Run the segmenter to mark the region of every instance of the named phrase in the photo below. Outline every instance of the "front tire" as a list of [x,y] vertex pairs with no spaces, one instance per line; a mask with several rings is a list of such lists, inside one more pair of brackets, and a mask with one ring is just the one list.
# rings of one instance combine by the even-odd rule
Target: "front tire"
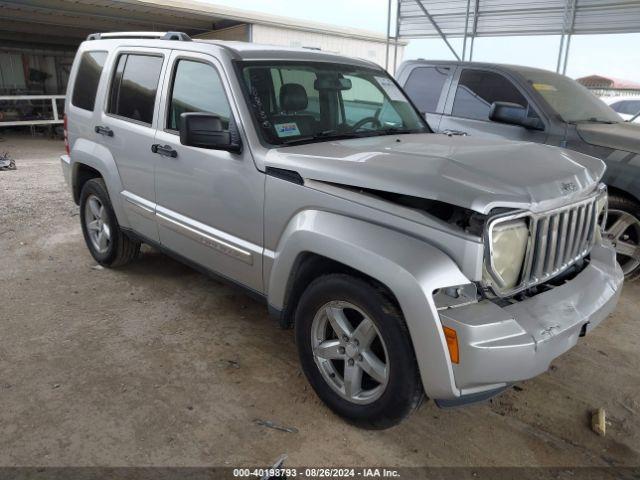
[[140,243],[133,240],[126,236],[119,226],[103,179],[95,178],[86,182],[82,189],[80,197],[80,216],[82,229],[86,244],[92,256],[99,264],[109,267],[119,267],[131,262],[137,257],[140,249]]
[[320,398],[336,413],[357,426],[376,429],[388,428],[400,422],[420,405],[424,395],[413,348],[403,316],[387,292],[359,278],[343,274],[331,274],[319,278],[311,283],[300,299],[295,315],[295,335],[302,368],[310,383]]
[[626,279],[630,280],[640,278],[640,204],[634,201],[624,197],[612,194],[609,198],[609,211],[604,236],[614,243],[617,254],[617,260],[621,267]]

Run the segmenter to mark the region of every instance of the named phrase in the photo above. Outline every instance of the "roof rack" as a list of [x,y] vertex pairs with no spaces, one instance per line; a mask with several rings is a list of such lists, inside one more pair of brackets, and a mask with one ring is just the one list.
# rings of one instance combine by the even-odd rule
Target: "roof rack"
[[186,33],[173,31],[169,31],[167,32],[119,32],[95,33],[88,35],[87,40],[113,39],[126,38],[153,39],[183,41],[191,41],[191,38]]

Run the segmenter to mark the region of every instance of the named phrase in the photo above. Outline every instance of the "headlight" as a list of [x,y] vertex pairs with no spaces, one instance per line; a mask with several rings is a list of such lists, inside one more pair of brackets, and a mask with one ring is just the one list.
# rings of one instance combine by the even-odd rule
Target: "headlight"
[[492,273],[493,280],[503,289],[510,289],[517,286],[523,266],[529,238],[529,228],[525,219],[519,219],[509,222],[499,223],[493,226],[489,236],[490,246],[490,250],[489,267]]

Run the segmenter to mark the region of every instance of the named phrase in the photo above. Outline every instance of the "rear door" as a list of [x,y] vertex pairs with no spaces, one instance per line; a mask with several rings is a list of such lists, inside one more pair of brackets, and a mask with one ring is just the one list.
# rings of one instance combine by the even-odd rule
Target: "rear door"
[[94,127],[96,136],[101,138],[101,144],[109,150],[116,163],[122,181],[125,212],[132,228],[144,237],[157,242],[159,238],[155,216],[156,199],[154,177],[158,157],[151,152],[149,147],[155,136],[159,99],[157,94],[160,81],[164,74],[170,51],[162,49],[126,47],[116,51],[105,106],[98,124]]
[[425,118],[432,129],[437,132],[439,131],[440,123],[450,85],[452,74],[456,67],[449,66],[428,65],[414,67],[409,73],[404,83],[403,88],[420,112],[424,114]]
[[150,153],[152,143],[164,147],[154,154],[156,165],[157,216],[161,244],[191,261],[257,291],[262,291],[262,267],[264,176],[255,166],[246,140],[242,139],[243,148],[241,153],[200,148],[182,145],[179,136],[180,114],[190,112],[206,112],[220,117],[225,130],[232,124],[241,126],[230,88],[221,65],[216,58],[208,54],[174,51],[171,56],[170,66],[163,86],[160,122],[155,141],[149,140],[145,147]]
[[491,121],[489,115],[492,103],[498,101],[516,103],[528,109],[528,117],[533,118],[540,118],[544,124],[545,120],[538,112],[539,110],[527,96],[526,92],[519,88],[513,81],[502,74],[497,72],[479,68],[459,67],[455,75],[453,88],[447,99],[439,130],[443,132],[448,131],[481,137],[506,139],[544,143],[547,136],[546,131],[528,129],[521,126],[505,124]]

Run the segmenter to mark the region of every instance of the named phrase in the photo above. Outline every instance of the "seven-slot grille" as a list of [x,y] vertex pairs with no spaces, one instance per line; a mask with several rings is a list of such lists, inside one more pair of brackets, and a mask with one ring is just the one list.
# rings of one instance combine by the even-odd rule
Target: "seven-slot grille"
[[564,270],[583,257],[590,251],[595,242],[598,219],[597,205],[598,197],[593,197],[585,201],[554,211],[542,216],[533,216],[530,221],[531,243],[525,261],[525,267],[522,278],[522,283],[532,285],[543,281]]
[[599,229],[598,206],[599,200],[606,195],[606,189],[600,189],[596,195],[582,201],[544,213],[534,213],[524,212],[520,214],[509,215],[491,222],[490,230],[504,222],[509,222],[519,219],[528,220],[529,239],[519,283],[513,288],[502,290],[494,285],[494,291],[502,296],[513,294],[543,282],[562,272],[588,254],[595,243],[597,227]]

